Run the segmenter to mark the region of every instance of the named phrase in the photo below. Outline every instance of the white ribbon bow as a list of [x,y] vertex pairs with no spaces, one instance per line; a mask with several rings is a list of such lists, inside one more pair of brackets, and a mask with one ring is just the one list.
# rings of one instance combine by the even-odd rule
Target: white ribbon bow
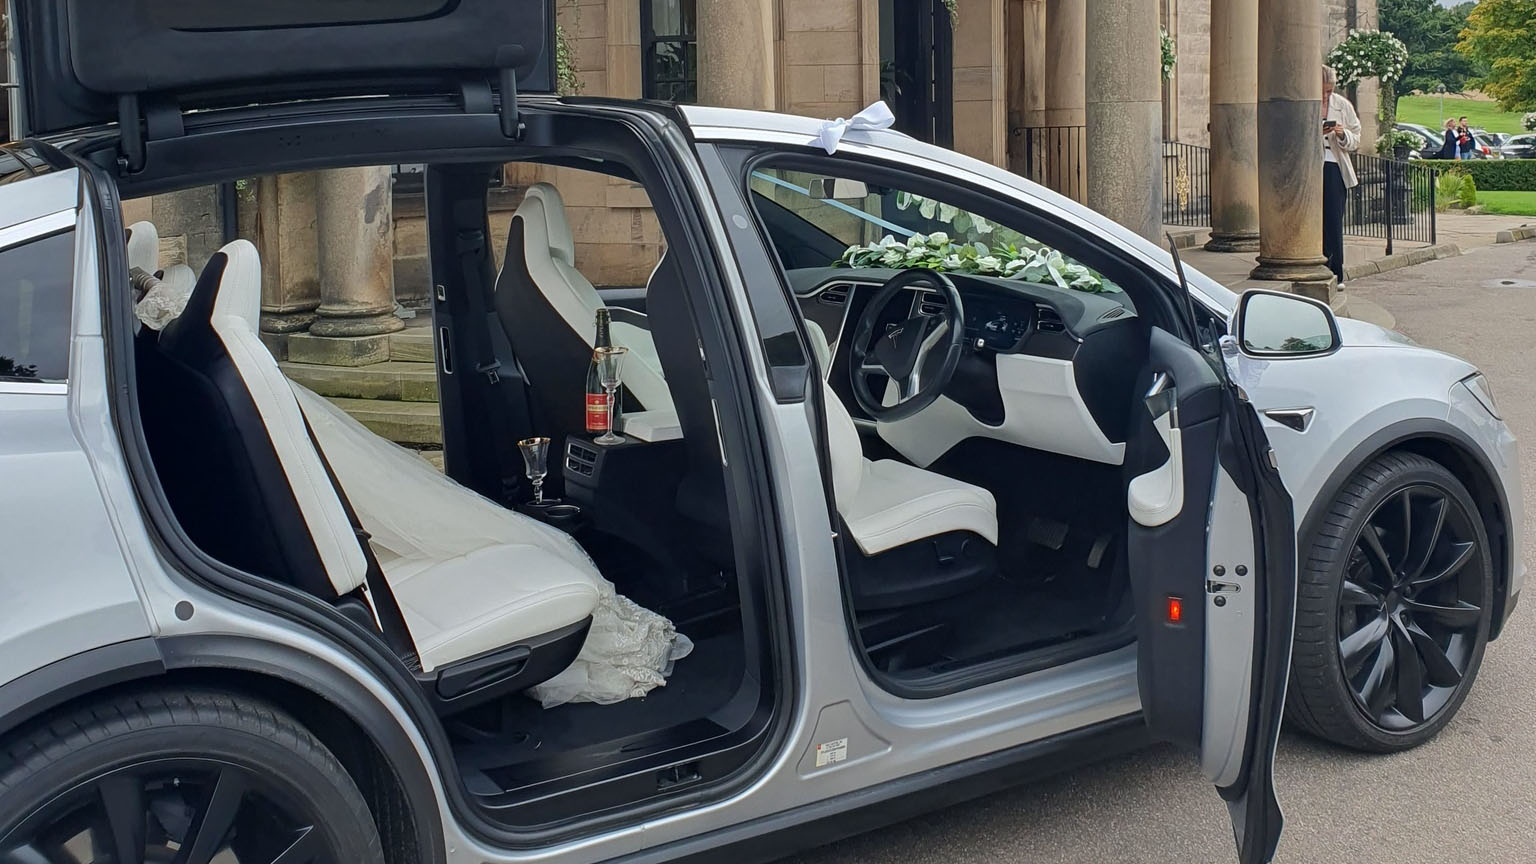
[[894,123],[894,115],[884,101],[878,101],[848,119],[840,118],[824,121],[817,135],[816,142],[829,154],[834,154],[845,133],[854,130],[873,130],[890,128]]

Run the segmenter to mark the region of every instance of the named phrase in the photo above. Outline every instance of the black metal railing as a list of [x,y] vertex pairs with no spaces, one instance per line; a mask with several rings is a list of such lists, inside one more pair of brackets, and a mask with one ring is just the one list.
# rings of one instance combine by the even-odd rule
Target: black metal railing
[[1356,154],[1351,158],[1360,182],[1348,191],[1343,231],[1346,235],[1385,239],[1387,254],[1392,254],[1394,239],[1431,244],[1436,242],[1436,193],[1437,171],[1426,166],[1365,154]]
[[1086,151],[1085,126],[1053,126],[1016,129],[1015,133],[1022,136],[1023,176],[1078,201],[1085,200],[1085,174],[1084,167]]
[[1206,226],[1210,224],[1211,204],[1210,149],[1206,147],[1173,141],[1163,141],[1163,222],[1168,225],[1187,226]]

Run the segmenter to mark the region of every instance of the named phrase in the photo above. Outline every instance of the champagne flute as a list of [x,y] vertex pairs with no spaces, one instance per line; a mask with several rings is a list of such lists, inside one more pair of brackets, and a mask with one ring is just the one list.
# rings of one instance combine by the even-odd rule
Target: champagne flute
[[614,404],[617,397],[616,392],[621,383],[622,370],[627,348],[614,346],[596,348],[599,382],[606,392],[608,413],[607,430],[602,436],[594,439],[594,443],[601,445],[611,445],[621,443],[625,440],[614,432],[613,425]]
[[543,504],[542,483],[547,474],[547,457],[550,440],[548,437],[533,437],[519,441],[518,445],[525,462],[526,474],[532,483],[534,495],[534,504]]

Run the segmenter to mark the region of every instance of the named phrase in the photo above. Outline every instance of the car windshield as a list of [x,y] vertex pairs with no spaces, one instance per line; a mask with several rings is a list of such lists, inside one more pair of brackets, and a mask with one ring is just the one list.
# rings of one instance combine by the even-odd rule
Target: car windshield
[[752,192],[777,204],[776,213],[796,219],[845,247],[840,257],[826,261],[825,265],[877,268],[922,268],[1023,280],[1086,292],[1119,292],[1119,288],[1101,274],[1025,234],[948,203],[895,188],[772,168],[760,168],[751,173]]

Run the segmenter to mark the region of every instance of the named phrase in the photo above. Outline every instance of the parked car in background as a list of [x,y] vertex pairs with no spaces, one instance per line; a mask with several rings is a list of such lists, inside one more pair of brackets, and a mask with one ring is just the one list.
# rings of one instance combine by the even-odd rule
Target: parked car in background
[[1399,122],[1394,124],[1394,131],[1410,133],[1420,139],[1423,143],[1413,149],[1410,153],[1410,158],[1433,158],[1439,151],[1444,143],[1441,135],[1424,126],[1417,124]]
[[1511,135],[1500,147],[1501,157],[1507,159],[1521,159],[1536,158],[1536,134]]
[[1499,144],[1493,133],[1481,129],[1473,128],[1469,130],[1473,135],[1476,145],[1473,158],[1491,159],[1502,158],[1499,148]]

